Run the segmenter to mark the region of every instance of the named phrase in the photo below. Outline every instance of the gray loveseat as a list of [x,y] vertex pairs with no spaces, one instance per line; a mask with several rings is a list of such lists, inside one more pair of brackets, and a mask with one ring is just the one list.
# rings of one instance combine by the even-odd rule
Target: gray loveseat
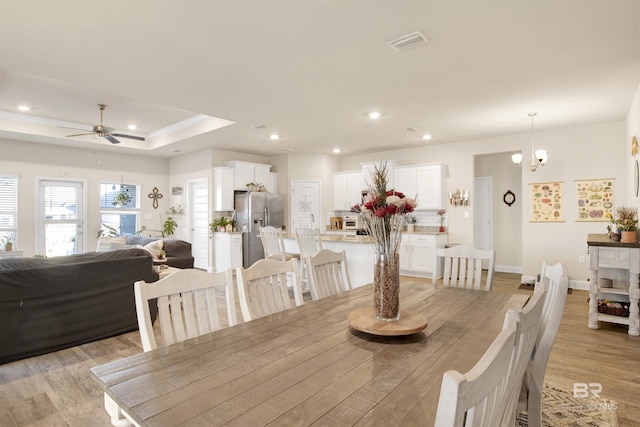
[[91,252],[79,255],[39,259],[27,258],[0,258],[0,360],[0,364],[65,348],[120,334],[137,329],[137,323],[133,285],[134,281],[143,280],[150,282],[157,281],[159,276],[154,268],[151,255],[144,249],[127,249],[108,252]]

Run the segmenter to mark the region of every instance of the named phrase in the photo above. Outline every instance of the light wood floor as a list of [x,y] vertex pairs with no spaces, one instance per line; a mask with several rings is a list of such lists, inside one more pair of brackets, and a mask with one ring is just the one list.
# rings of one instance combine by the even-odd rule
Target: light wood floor
[[[0,366],[0,426],[110,426],[109,419],[103,407],[103,395],[88,373],[89,368],[142,351],[138,331],[119,336]],[[603,387],[601,397],[617,401],[620,426],[640,426],[640,337],[630,337],[623,326],[602,323],[599,330],[587,329],[587,303],[588,293],[584,291],[573,291],[568,297],[562,324],[550,358],[546,380],[571,390],[574,382],[590,383],[599,382]],[[532,293],[528,290],[518,290],[520,275],[503,273],[495,273],[494,292]]]

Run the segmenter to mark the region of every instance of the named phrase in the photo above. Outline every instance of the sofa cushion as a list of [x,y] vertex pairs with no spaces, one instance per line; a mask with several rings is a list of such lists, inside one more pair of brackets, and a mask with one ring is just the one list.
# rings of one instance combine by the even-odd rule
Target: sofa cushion
[[163,249],[163,241],[161,240],[158,240],[150,242],[143,246],[143,249],[147,250],[155,258],[159,258],[160,254]]

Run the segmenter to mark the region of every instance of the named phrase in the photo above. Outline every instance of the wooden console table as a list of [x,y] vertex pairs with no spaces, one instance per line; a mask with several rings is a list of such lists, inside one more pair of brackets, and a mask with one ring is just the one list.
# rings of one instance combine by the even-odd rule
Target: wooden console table
[[[640,290],[639,286],[640,278],[640,244],[621,243],[610,239],[606,234],[589,234],[587,242],[590,256],[590,279],[589,290],[590,294],[588,327],[592,329],[599,329],[599,321],[628,325],[628,334],[634,336],[640,336],[640,321],[639,310]],[[601,313],[597,310],[599,296],[608,299],[629,301],[629,317],[617,316]],[[607,278],[612,280],[614,287],[606,288],[599,286],[599,278]]]

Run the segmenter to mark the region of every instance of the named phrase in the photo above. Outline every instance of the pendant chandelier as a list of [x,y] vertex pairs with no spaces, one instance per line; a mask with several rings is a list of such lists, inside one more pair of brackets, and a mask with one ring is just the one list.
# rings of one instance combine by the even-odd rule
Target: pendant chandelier
[[538,168],[546,164],[548,158],[546,150],[541,149],[536,151],[534,144],[534,129],[533,120],[537,113],[533,112],[528,114],[531,118],[531,157],[529,165],[522,165],[522,161],[523,157],[521,153],[517,153],[512,155],[512,159],[513,163],[531,171],[531,172],[535,172]]

